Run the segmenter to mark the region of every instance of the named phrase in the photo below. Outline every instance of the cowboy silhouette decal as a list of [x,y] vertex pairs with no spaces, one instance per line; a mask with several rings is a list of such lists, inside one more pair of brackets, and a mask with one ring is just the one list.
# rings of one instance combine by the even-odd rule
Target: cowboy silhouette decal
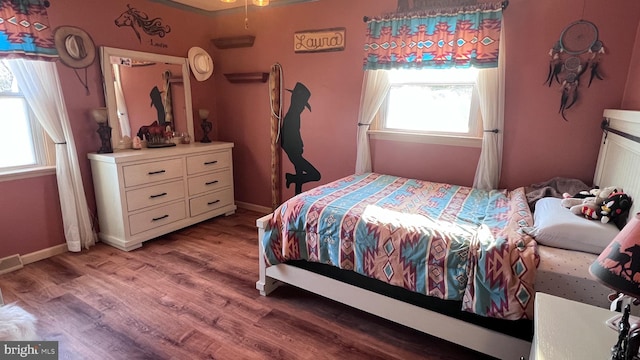
[[303,143],[300,130],[301,115],[305,108],[312,111],[308,101],[311,95],[309,90],[304,84],[297,82],[293,90],[286,89],[291,93],[291,99],[289,108],[283,120],[281,131],[281,146],[294,166],[295,170],[295,174],[289,173],[285,173],[286,181],[286,187],[289,188],[292,183],[295,184],[295,195],[302,193],[302,184],[313,181],[318,181],[322,178],[320,172],[307,160],[303,156]]

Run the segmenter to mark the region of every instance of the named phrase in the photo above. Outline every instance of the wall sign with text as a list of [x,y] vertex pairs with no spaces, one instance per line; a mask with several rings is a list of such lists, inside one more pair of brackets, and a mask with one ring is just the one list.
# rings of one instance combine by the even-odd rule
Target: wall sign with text
[[333,51],[342,51],[345,49],[346,35],[346,28],[331,28],[329,29],[302,31],[294,33],[294,53],[301,53],[324,52]]

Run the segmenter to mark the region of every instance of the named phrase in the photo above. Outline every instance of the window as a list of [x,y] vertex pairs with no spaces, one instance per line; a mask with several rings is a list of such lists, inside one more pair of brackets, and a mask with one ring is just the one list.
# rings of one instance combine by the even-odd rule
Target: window
[[10,69],[4,61],[0,61],[0,126],[3,130],[3,139],[0,143],[0,174],[14,174],[36,169],[40,169],[44,166],[53,165],[54,161],[53,143],[43,130],[33,115],[25,98],[20,91],[18,84]]
[[474,68],[458,69],[387,70],[391,85],[389,93],[378,114],[372,133],[374,137],[401,140],[469,146],[481,146],[481,120],[477,98],[474,94],[474,87],[479,70]]

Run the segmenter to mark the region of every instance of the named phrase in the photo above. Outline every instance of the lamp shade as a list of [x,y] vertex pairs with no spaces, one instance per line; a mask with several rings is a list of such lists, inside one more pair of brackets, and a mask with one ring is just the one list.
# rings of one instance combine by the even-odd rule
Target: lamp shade
[[593,277],[607,286],[617,291],[636,298],[640,298],[640,213],[637,213],[626,225],[598,257],[594,263],[590,266],[589,271]]
[[252,0],[253,4],[257,6],[268,6],[269,4],[269,0]]
[[207,109],[199,109],[198,112],[200,119],[203,120],[207,119],[209,115],[209,110]]

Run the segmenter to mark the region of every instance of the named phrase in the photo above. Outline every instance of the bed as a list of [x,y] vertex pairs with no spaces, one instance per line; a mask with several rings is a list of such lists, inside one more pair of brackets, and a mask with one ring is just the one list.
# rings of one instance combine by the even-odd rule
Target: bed
[[[281,284],[286,283],[312,292],[438,337],[501,359],[517,359],[530,353],[532,306],[536,290],[600,306],[608,306],[606,296],[610,291],[590,278],[586,269],[597,256],[583,251],[540,245],[530,229],[536,228],[536,216],[529,211],[523,189],[487,192],[453,185],[418,181],[372,173],[344,178],[298,195],[287,202],[271,214],[257,220],[260,249],[259,279],[255,285],[262,295],[267,295]],[[640,194],[638,167],[629,164],[640,164],[640,144],[612,132],[604,134],[593,184],[622,186],[629,195]],[[640,116],[638,112],[606,109],[604,116],[613,128],[636,135],[640,134]],[[429,267],[424,266],[417,258],[428,259]],[[416,228],[427,229],[425,233],[416,234]],[[419,245],[418,239],[426,240],[426,245]],[[410,226],[399,225],[401,218]],[[639,208],[636,202],[631,214]],[[299,219],[296,214],[306,214]]]

